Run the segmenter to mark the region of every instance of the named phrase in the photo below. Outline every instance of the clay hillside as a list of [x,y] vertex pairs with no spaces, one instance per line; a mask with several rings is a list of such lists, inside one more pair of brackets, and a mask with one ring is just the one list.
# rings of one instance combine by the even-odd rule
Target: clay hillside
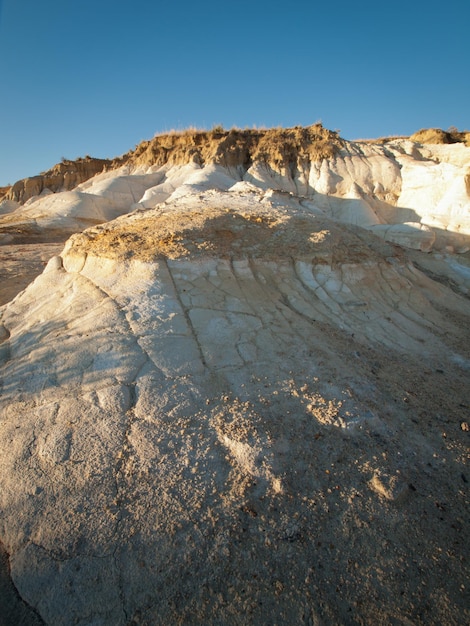
[[186,131],[159,135],[117,158],[65,160],[48,171],[1,191],[0,214],[0,624],[11,625],[298,625],[460,626],[469,622],[469,493],[468,448],[470,433],[470,151],[468,131],[427,129],[412,135],[351,142],[317,124],[286,129]]

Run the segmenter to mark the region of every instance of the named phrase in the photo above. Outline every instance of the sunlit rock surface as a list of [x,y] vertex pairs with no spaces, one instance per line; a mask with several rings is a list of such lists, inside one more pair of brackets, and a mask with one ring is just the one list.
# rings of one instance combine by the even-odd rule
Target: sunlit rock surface
[[[468,334],[470,277],[464,207],[459,231],[446,230],[462,196],[459,184],[439,231],[419,219],[436,214],[451,192],[432,190],[432,168],[456,182],[464,167],[447,145],[446,159],[430,162],[422,146],[402,140],[392,146],[339,144],[335,152],[292,176],[268,163],[220,164],[135,165],[98,175],[67,194],[96,196],[109,213],[100,217],[87,205],[95,225],[72,236],[26,289],[0,309],[0,539],[2,543],[2,598],[12,624],[27,614],[33,624],[347,624],[468,623],[468,468],[470,343]],[[60,228],[61,213],[45,202],[70,197],[58,192],[9,213],[49,207],[43,217],[35,213],[37,229]],[[407,160],[419,152],[423,187],[403,183]],[[460,247],[461,255],[451,254],[450,246]],[[408,206],[398,206],[405,193]]]
[[[394,227],[376,229],[381,236],[401,245],[422,250],[451,248],[458,252],[469,250],[466,239],[470,234],[470,148],[465,143],[425,144],[405,138],[380,142],[349,142],[318,124],[307,128],[208,132],[192,131],[155,137],[152,141],[139,144],[135,150],[113,161],[101,161],[88,158],[59,164],[42,176],[15,183],[0,205],[0,239],[10,243],[28,240],[49,240],[80,231],[91,224],[104,222],[140,207],[147,209],[197,191],[211,189],[229,191],[245,182],[253,192],[261,195],[271,190],[288,193],[302,201],[311,209],[343,222],[371,229],[378,225]],[[37,194],[24,192],[35,180]],[[47,187],[50,176],[55,182]]]

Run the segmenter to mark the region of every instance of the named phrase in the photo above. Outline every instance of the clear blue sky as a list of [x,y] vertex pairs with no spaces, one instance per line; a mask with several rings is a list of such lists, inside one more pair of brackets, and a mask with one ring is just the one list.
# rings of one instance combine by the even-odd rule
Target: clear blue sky
[[216,124],[232,127],[307,125],[319,121],[349,139],[411,133],[423,127],[470,128],[470,0],[397,0],[393,2],[292,0],[288,2],[245,0],[229,3],[217,1],[101,0],[0,0],[0,186],[38,173],[64,158],[74,158],[88,154],[98,157],[116,157],[158,132],[192,126],[210,128]]

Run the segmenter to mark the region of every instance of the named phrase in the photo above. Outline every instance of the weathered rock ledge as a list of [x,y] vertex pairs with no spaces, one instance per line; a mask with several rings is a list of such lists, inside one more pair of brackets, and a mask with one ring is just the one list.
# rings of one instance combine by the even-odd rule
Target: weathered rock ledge
[[112,161],[105,159],[96,159],[89,156],[75,160],[71,160],[65,159],[49,170],[36,176],[19,180],[8,189],[3,199],[10,200],[23,204],[32,197],[37,196],[47,190],[54,193],[61,191],[68,191],[99,173],[111,165]]

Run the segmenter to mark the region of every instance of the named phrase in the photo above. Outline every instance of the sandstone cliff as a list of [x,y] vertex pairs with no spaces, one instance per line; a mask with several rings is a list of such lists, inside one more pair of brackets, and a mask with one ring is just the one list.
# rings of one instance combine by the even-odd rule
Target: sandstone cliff
[[14,185],[0,189],[0,197],[23,204],[46,189],[54,192],[70,190],[101,172],[116,169],[124,165],[136,167],[143,166],[182,165],[194,162],[200,165],[212,163],[228,166],[243,165],[247,170],[254,161],[260,161],[272,165],[277,169],[281,167],[287,168],[308,162],[333,156],[337,148],[343,143],[336,133],[323,128],[320,123],[306,128],[298,127],[289,129],[249,130],[232,129],[228,131],[221,129],[215,129],[211,131],[193,130],[157,135],[152,140],[140,142],[136,148],[121,156],[111,160],[86,157],[75,160],[64,160],[40,175],[19,180]]
[[308,127],[278,128],[264,130],[240,129],[234,128],[228,131],[216,128],[211,131],[188,130],[181,133],[170,133],[156,136],[151,140],[140,143],[137,147],[116,161],[118,166],[124,162],[136,166],[169,165],[179,165],[194,162],[200,165],[215,163],[226,167],[241,165],[248,169],[254,161],[264,162],[277,168],[301,164],[306,161],[314,161],[332,157],[337,149],[344,143],[336,133],[326,129],[320,123]]
[[426,144],[442,144],[463,143],[470,147],[470,132],[466,131],[459,132],[457,129],[450,129],[447,131],[437,128],[432,128],[428,129],[422,129],[413,134],[410,138],[411,141]]
[[4,187],[0,187],[0,200],[1,200],[7,195],[11,188],[11,186],[2,186]]
[[66,191],[71,189],[100,172],[111,163],[109,160],[93,158],[89,156],[75,160],[65,160],[55,165],[49,170],[36,176],[19,180],[6,191],[4,198],[8,200],[12,200],[23,204],[32,197],[40,195],[46,189],[52,192]]
[[[34,261],[32,242],[74,232],[62,249],[49,242],[51,257],[42,273],[0,309],[0,623],[8,625],[44,623],[50,626],[113,624],[333,625],[340,624],[417,625],[470,623],[466,588],[469,577],[468,496],[470,257],[464,251],[470,239],[469,150],[464,144],[425,144],[402,138],[381,142],[348,142],[318,126],[301,129],[168,134],[145,143],[70,191],[46,194],[0,216],[1,261],[7,271],[11,253]],[[0,274],[0,296],[8,285]]]
[[[16,183],[0,206],[0,236],[2,243],[23,243],[32,238],[36,241],[64,241],[68,235],[133,211],[150,209],[189,193],[213,189],[229,192],[251,189],[253,193],[286,193],[344,223],[351,223],[371,230],[380,237],[404,246],[426,251],[433,249],[463,252],[468,251],[470,230],[470,150],[462,140],[465,133],[418,132],[415,141],[403,138],[350,142],[317,124],[304,128],[247,130],[215,128],[211,131],[190,130],[159,135],[112,161],[86,159],[59,164],[45,175]],[[36,195],[46,188],[63,192]]]
[[[76,160],[63,160],[44,173],[17,181],[13,186],[0,188],[0,199],[11,200],[23,204],[46,189],[53,192],[71,190],[101,172],[120,168],[124,165],[134,167],[146,167],[195,163],[199,165],[216,164],[226,167],[242,166],[246,171],[256,162],[265,164],[278,171],[283,170],[295,176],[296,170],[304,170],[309,163],[333,158],[338,151],[347,144],[337,133],[329,130],[318,123],[307,127],[263,129],[231,129],[215,128],[210,131],[193,129],[156,135],[153,139],[140,142],[133,150],[113,159],[98,159],[87,156]],[[437,129],[422,129],[412,135],[410,141],[423,144],[444,144],[461,143],[470,146],[470,133]],[[398,138],[385,138],[364,143],[387,143],[395,139],[407,140],[406,136]]]

